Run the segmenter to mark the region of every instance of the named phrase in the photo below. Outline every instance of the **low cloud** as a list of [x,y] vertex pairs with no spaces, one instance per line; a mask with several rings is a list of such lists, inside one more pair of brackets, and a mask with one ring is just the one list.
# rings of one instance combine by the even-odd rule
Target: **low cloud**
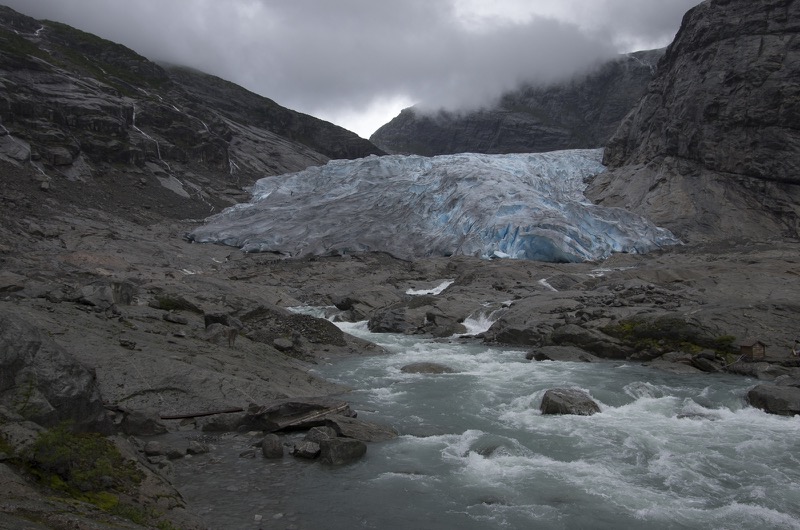
[[442,107],[450,109],[481,106],[522,81],[549,82],[574,74],[622,51],[622,47],[652,42],[665,45],[677,29],[681,14],[697,0],[579,0],[541,1],[539,12],[531,12],[531,1],[499,0],[494,12],[479,9],[482,2],[413,0],[378,2],[370,0],[224,0],[70,0],[6,0],[9,6],[33,17],[58,20],[128,46],[151,59],[190,66],[227,79],[294,109],[324,117],[353,115],[384,107],[385,101],[414,102],[430,108]]

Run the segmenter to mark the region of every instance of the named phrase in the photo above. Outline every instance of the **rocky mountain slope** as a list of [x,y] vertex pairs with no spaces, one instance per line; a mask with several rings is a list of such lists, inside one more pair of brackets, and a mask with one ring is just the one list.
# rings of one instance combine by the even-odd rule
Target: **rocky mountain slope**
[[505,94],[494,107],[471,112],[449,112],[423,113],[413,107],[403,110],[401,114],[375,132],[369,139],[388,153],[403,154],[434,155],[467,152],[492,153],[541,152],[565,149],[601,147],[614,132],[623,118],[638,101],[655,72],[655,66],[665,50],[659,49],[628,54],[602,64],[594,71],[565,82],[545,87],[530,85]]
[[800,50],[800,4],[791,0],[766,0],[761,2],[709,0],[687,12],[678,33],[659,65],[658,73],[635,110],[630,113],[606,147],[604,162],[614,170],[597,178],[587,193],[602,204],[629,207],[688,239],[743,237],[759,238],[779,236],[797,237],[800,233]]
[[[353,158],[382,153],[375,146],[338,126],[292,111],[222,79],[184,68],[159,66],[129,49],[59,23],[35,20],[0,6],[0,159],[34,167],[43,188],[76,188],[75,200],[88,205],[105,199],[94,194],[98,179],[112,179],[120,186],[136,193],[120,194],[115,200],[136,196],[139,203],[150,201],[174,208],[183,202],[199,216],[242,197],[241,188],[261,177],[295,171],[336,158]],[[171,191],[165,199],[164,188]]]

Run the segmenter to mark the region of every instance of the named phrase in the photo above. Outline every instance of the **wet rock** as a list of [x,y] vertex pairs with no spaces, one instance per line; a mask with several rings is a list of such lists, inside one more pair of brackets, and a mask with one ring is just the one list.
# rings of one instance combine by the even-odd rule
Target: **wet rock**
[[561,415],[565,414],[580,415],[592,415],[601,411],[596,402],[585,392],[579,389],[567,388],[557,388],[548,390],[544,394],[540,408],[543,415]]
[[432,362],[420,362],[416,363],[413,363],[406,365],[401,368],[401,372],[405,373],[428,374],[436,374],[453,373],[456,371],[445,365]]
[[312,459],[317,458],[321,451],[319,443],[306,440],[301,441],[296,443],[292,450],[292,455],[299,458]]
[[206,444],[196,440],[193,440],[189,442],[186,453],[190,455],[196,455],[208,453],[210,450],[209,446]]
[[356,461],[366,454],[367,448],[366,444],[362,441],[354,439],[342,438],[336,438],[325,440],[320,443],[320,460],[324,463],[332,465],[344,465]]
[[333,415],[326,418],[326,425],[332,428],[341,437],[351,438],[367,442],[376,442],[385,441],[396,438],[398,435],[397,431],[391,427],[341,415]]
[[758,385],[749,391],[747,395],[747,400],[752,406],[763,410],[768,413],[787,416],[792,416],[800,413],[800,381],[794,380],[795,386],[786,385],[764,384]]
[[337,431],[331,427],[325,426],[315,427],[309,430],[307,434],[305,435],[304,440],[313,442],[318,443],[323,440],[326,440],[332,438],[336,438],[338,435]]
[[266,458],[271,459],[279,459],[284,457],[284,450],[282,441],[280,437],[274,434],[269,434],[264,437],[260,443],[262,451],[262,455]]

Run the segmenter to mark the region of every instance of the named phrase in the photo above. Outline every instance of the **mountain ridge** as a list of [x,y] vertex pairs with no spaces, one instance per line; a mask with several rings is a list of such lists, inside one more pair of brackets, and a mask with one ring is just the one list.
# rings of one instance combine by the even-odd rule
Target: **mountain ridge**
[[[100,178],[117,180],[135,188],[166,215],[204,215],[245,198],[243,190],[258,178],[295,171],[336,158],[355,158],[383,152],[356,134],[322,120],[281,107],[277,103],[217,77],[184,68],[159,66],[129,48],[57,22],[36,20],[0,6],[0,85],[0,158],[14,165],[32,167],[42,188],[70,191],[77,204],[95,204],[101,199],[93,189]],[[114,198],[136,207],[129,193]],[[162,196],[165,188],[173,193]]]
[[413,107],[406,108],[395,118],[377,130],[369,139],[388,153],[430,156],[466,152],[501,154],[523,152],[541,152],[568,149],[601,147],[612,134],[629,110],[633,108],[655,72],[656,64],[664,52],[664,48],[625,54],[601,64],[593,70],[565,81],[544,86],[529,84],[503,94],[496,105],[473,111],[442,111],[427,113]]

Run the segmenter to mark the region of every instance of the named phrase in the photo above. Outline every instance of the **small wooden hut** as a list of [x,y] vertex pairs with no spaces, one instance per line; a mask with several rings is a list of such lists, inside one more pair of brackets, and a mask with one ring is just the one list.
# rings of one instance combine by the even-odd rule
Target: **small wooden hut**
[[747,339],[740,344],[740,352],[745,360],[749,360],[749,361],[766,359],[766,344],[759,340],[755,339]]

